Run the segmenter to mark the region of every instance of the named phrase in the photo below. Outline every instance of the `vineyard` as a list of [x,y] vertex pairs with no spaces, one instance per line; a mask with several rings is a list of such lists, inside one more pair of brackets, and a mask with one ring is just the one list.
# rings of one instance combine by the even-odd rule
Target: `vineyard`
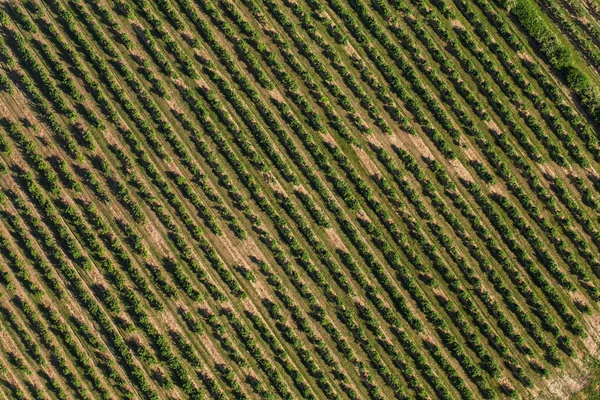
[[0,400],[25,399],[288,399],[550,399],[585,398],[596,390],[600,365],[600,0],[0,0]]

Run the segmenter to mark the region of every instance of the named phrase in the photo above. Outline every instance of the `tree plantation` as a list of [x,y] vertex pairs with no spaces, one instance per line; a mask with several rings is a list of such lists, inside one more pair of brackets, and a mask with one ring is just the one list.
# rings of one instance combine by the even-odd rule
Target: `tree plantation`
[[590,398],[600,365],[600,1],[591,0],[0,0],[0,400],[12,400],[355,399],[547,399]]

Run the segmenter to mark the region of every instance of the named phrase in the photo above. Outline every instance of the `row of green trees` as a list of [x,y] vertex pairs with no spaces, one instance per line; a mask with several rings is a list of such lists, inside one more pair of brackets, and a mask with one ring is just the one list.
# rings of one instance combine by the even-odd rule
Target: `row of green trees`
[[539,8],[535,3],[529,0],[518,0],[513,3],[504,1],[500,2],[510,13],[516,17],[520,24],[534,40],[542,53],[553,67],[560,71],[569,86],[579,97],[581,102],[590,114],[596,121],[600,121],[600,94],[597,87],[592,83],[586,71],[582,69],[573,56],[573,51],[541,17]]

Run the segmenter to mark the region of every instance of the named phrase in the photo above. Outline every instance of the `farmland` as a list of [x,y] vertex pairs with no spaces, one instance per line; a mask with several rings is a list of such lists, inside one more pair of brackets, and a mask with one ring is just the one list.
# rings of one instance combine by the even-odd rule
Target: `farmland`
[[0,0],[0,399],[561,399],[593,393],[600,367],[600,95],[600,1],[587,0]]

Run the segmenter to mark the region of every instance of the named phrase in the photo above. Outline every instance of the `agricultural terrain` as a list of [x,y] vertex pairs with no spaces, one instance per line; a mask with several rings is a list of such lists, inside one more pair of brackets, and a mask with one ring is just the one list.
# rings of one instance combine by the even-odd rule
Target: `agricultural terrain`
[[591,398],[598,387],[600,366],[600,0],[0,0],[0,399],[88,399],[544,399]]

